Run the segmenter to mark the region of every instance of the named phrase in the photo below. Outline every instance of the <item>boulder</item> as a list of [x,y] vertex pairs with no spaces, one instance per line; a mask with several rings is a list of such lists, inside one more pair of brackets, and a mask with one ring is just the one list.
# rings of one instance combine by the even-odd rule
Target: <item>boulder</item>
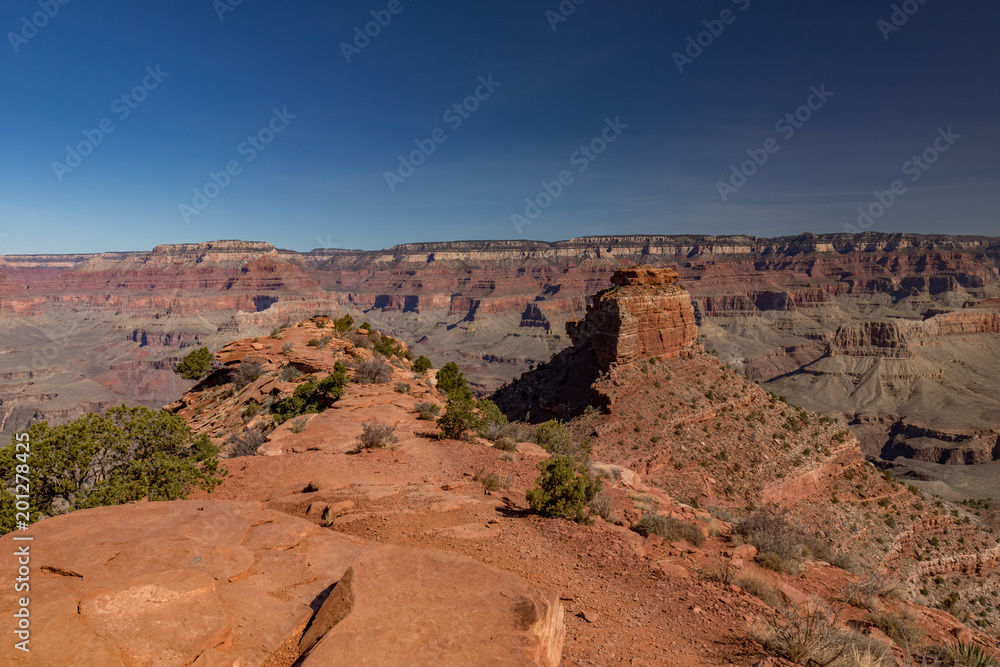
[[[0,644],[0,665],[26,665],[163,667],[193,664],[201,656],[214,656],[212,664],[259,665],[301,633],[328,587],[339,579],[364,548],[363,541],[322,529],[305,520],[265,509],[258,503],[179,501],[135,504],[84,510],[42,521],[32,527],[33,546],[31,590],[32,638],[30,655],[14,650],[10,641]],[[14,609],[14,592],[10,589],[0,592],[0,609],[5,616]],[[0,550],[14,552],[13,534],[0,538]]]
[[386,544],[362,555],[350,568],[323,605],[299,646],[306,653],[301,667],[324,667],[328,665],[376,666],[381,667],[427,665],[439,667],[477,665],[537,665],[555,667],[560,663],[565,634],[563,605],[554,593],[538,591],[517,577],[458,554]]

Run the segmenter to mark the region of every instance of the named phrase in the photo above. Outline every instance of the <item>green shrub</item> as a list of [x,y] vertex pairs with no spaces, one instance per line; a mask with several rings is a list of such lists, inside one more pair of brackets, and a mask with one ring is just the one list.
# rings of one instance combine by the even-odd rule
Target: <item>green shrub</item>
[[290,382],[302,376],[304,374],[295,367],[291,365],[287,365],[282,368],[278,379],[282,382]]
[[261,406],[255,399],[250,399],[242,412],[243,417],[245,422],[248,421],[259,414],[261,410]]
[[441,428],[440,438],[462,439],[468,430],[475,428],[477,421],[477,416],[475,410],[476,402],[469,391],[465,393],[455,392],[455,397],[449,396],[446,403],[444,415],[437,419],[437,423]]
[[937,651],[938,657],[946,667],[1000,667],[1000,662],[978,645],[959,641],[954,644],[939,647]]
[[293,421],[291,428],[291,432],[297,434],[303,432],[306,428],[309,420],[305,417],[301,417]]
[[292,396],[275,402],[272,407],[272,412],[276,423],[280,424],[289,419],[301,415],[321,412],[342,396],[344,383],[346,385],[346,368],[338,363],[333,373],[318,384],[314,380],[314,376],[310,375],[308,380],[298,385],[294,391]]
[[488,430],[495,429],[500,429],[508,423],[507,418],[493,401],[487,399],[477,400],[476,406],[477,408],[477,419],[476,430],[485,437]]
[[697,527],[679,520],[674,517],[651,513],[646,513],[632,530],[646,537],[653,533],[658,535],[668,542],[683,539],[695,546],[704,545],[705,537],[701,530]]
[[411,385],[407,383],[401,382],[397,382],[396,387],[396,392],[403,394],[409,394],[411,390]]
[[174,372],[187,379],[200,380],[206,376],[211,371],[214,359],[214,357],[207,347],[201,347],[185,356],[181,362],[174,368]]
[[449,397],[454,393],[464,394],[465,393],[470,393],[466,385],[466,380],[455,362],[449,362],[436,373],[437,388]]
[[587,507],[602,488],[602,480],[593,478],[584,466],[577,464],[570,456],[558,456],[537,464],[541,474],[536,481],[537,487],[527,491],[526,496],[531,509],[544,516],[569,518],[581,523],[588,522]]
[[405,349],[401,342],[391,337],[382,335],[373,341],[373,350],[378,353],[388,358],[395,356],[405,359],[411,359],[412,355],[409,351]]
[[413,364],[413,369],[415,372],[422,373],[432,368],[432,363],[426,356],[420,355]]
[[317,392],[326,399],[331,402],[335,401],[343,396],[345,386],[348,384],[347,368],[340,362],[336,362],[333,372],[317,384]]
[[120,504],[142,500],[173,500],[186,497],[196,487],[210,491],[218,485],[225,474],[218,466],[218,451],[204,435],[196,439],[181,416],[142,407],[123,406],[109,409],[105,416],[89,413],[55,428],[42,421],[27,428],[31,451],[30,466],[19,460],[14,445],[0,449],[0,532],[10,532],[15,524],[14,492],[19,474],[29,478],[34,515],[52,516],[79,509]]
[[352,316],[348,314],[346,314],[339,318],[333,321],[333,326],[338,333],[342,335],[351,330],[354,324],[354,320]]
[[591,453],[591,447],[589,441],[582,443],[575,443],[567,428],[556,420],[551,420],[537,426],[535,430],[535,442],[553,456],[569,456],[581,464],[586,464],[589,460]]

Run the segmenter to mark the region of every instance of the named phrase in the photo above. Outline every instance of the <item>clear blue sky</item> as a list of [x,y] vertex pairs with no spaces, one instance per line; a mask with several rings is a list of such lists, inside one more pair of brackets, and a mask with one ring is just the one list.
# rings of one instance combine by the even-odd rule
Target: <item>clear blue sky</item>
[[[304,251],[317,247],[379,248],[412,241],[515,238],[556,239],[611,233],[785,234],[842,231],[897,180],[900,193],[871,230],[997,234],[1000,203],[1000,38],[1000,6],[993,0],[906,0],[913,14],[892,31],[892,1],[717,0],[694,3],[585,1],[558,22],[559,0],[489,2],[356,0],[283,2],[219,0],[120,3],[103,0],[7,0],[0,11],[0,90],[0,170],[0,254],[146,249],[161,244],[241,237]],[[385,174],[437,131],[433,155],[390,189]],[[720,194],[719,183],[749,158],[747,151],[769,159],[741,186]],[[535,214],[524,201],[543,193],[542,180],[560,195],[528,225],[514,226],[511,215]],[[391,19],[366,46],[343,52],[374,11]],[[940,127],[953,133],[927,170],[906,162],[934,146]],[[230,164],[229,184],[203,202],[194,195]],[[704,48],[679,69],[676,55],[700,35]],[[775,123],[796,110],[807,120],[790,135]],[[604,149],[602,134],[615,140],[599,155],[573,154],[584,144]],[[814,86],[834,93],[824,101],[810,95]],[[450,109],[479,92],[462,115]],[[80,144],[86,156],[67,155]]]

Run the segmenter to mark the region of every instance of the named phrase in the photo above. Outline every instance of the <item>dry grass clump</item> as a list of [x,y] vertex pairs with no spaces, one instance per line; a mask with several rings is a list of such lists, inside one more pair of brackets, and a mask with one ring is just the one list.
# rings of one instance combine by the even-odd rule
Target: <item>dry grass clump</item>
[[256,360],[250,359],[245,359],[240,364],[232,373],[232,379],[237,391],[241,391],[245,387],[258,379],[264,372],[264,367],[262,363]]
[[775,610],[750,628],[750,636],[770,651],[799,665],[828,665],[832,667],[890,667],[897,663],[888,647],[877,641],[838,627],[836,613],[830,611],[817,602],[802,605],[789,605],[779,610]]
[[236,458],[250,456],[255,456],[259,447],[265,442],[266,436],[260,429],[252,429],[240,434],[233,433],[229,438],[230,447],[228,451],[229,458]]
[[757,575],[747,574],[737,578],[734,583],[748,593],[756,597],[768,605],[774,608],[779,608],[784,607],[785,603],[784,598],[774,585],[765,579]]
[[516,442],[529,442],[534,440],[534,429],[526,424],[517,422],[509,422],[507,423],[491,423],[486,426],[482,433],[483,437],[492,442],[495,442],[502,438],[506,438]]
[[378,358],[360,361],[355,367],[355,381],[361,384],[383,384],[388,382],[392,378],[393,370],[390,364],[383,360]]
[[511,438],[505,436],[501,436],[494,441],[493,447],[505,452],[513,452],[517,450],[517,443]]
[[811,555],[821,560],[839,565],[845,561],[829,544],[807,534],[799,527],[793,524],[782,515],[767,511],[761,511],[750,515],[737,524],[733,532],[758,549],[757,561],[763,566],[780,573],[794,575],[800,574],[804,560]]
[[418,414],[420,420],[434,421],[441,413],[441,408],[438,404],[431,402],[421,402],[416,405],[414,409]]
[[356,451],[360,451],[372,449],[382,449],[387,448],[399,441],[395,435],[396,426],[389,426],[389,425],[373,421],[373,422],[364,422],[362,434],[358,436],[358,446]]
[[614,511],[614,505],[612,496],[606,492],[602,491],[597,494],[590,502],[589,507],[592,511],[606,521],[613,523],[617,517]]
[[670,516],[666,516],[650,512],[643,516],[633,530],[647,538],[652,533],[660,536],[666,541],[676,541],[682,539],[695,546],[700,546],[704,544],[706,538],[699,528]]
[[513,477],[509,476],[505,478],[499,474],[494,472],[486,473],[480,470],[475,473],[472,480],[481,484],[486,492],[495,492],[510,488],[510,486],[513,481]]
[[923,643],[925,635],[911,615],[905,613],[901,615],[890,613],[872,613],[868,620],[888,636],[900,647],[914,647]]
[[878,613],[884,611],[880,599],[891,597],[903,600],[906,596],[905,590],[897,583],[889,581],[883,574],[870,570],[866,570],[861,578],[848,584],[844,590],[844,599],[849,605]]

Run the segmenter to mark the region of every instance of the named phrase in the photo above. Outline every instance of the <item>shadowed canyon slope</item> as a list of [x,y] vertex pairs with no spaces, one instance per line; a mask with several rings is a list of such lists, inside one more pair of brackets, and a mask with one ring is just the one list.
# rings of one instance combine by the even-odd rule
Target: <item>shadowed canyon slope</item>
[[745,237],[591,237],[556,243],[522,241],[409,244],[382,251],[321,250],[306,254],[278,250],[266,244],[231,241],[155,248],[152,252],[0,258],[0,321],[7,332],[0,353],[0,430],[5,435],[39,418],[65,419],[87,409],[102,409],[122,401],[158,406],[170,401],[185,384],[168,370],[185,345],[206,344],[214,348],[239,335],[260,335],[278,323],[347,310],[430,352],[435,361],[457,360],[474,386],[487,391],[569,346],[564,323],[584,314],[590,295],[609,286],[613,270],[636,263],[674,267],[690,292],[703,344],[725,362],[799,405],[849,418],[868,455],[912,457],[927,463],[977,463],[997,458],[1000,416],[996,379],[1000,374],[1000,238],[870,234],[763,238]]

